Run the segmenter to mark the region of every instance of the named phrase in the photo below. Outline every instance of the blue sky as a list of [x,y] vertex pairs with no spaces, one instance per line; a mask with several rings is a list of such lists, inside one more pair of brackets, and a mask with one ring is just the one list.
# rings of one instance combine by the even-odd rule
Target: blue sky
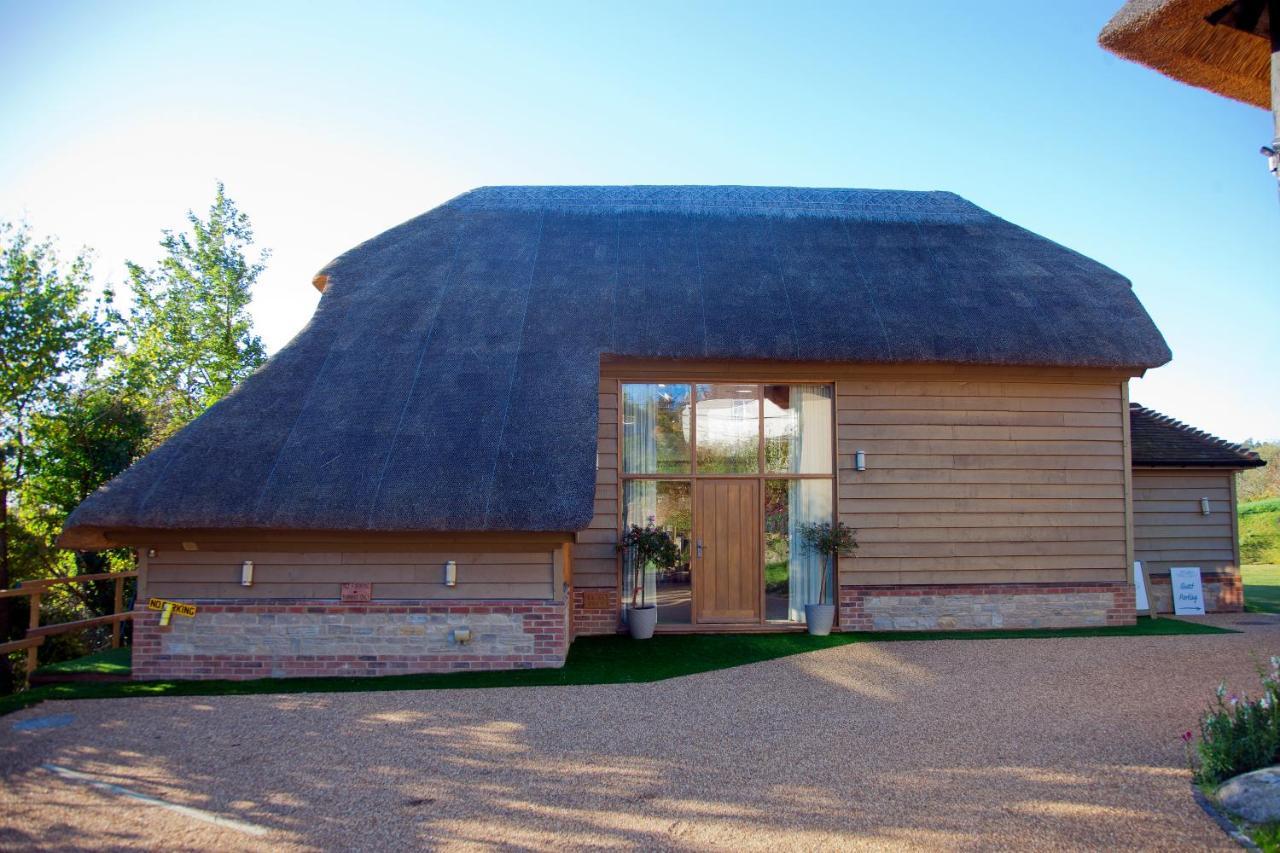
[[273,352],[302,327],[317,302],[310,275],[349,246],[476,185],[509,183],[726,183],[952,190],[1003,217],[1104,262],[1128,276],[1175,352],[1174,362],[1135,382],[1132,398],[1231,439],[1280,437],[1280,202],[1257,149],[1271,138],[1269,114],[1179,84],[1102,52],[1095,35],[1121,1],[876,3],[276,3],[0,2],[0,218],[25,218],[68,248],[92,246],[101,280],[122,283],[124,258],[152,262],[161,228],[179,226],[186,208],[206,208],[218,179],[253,219],[260,242],[274,251],[253,305],[258,328]]

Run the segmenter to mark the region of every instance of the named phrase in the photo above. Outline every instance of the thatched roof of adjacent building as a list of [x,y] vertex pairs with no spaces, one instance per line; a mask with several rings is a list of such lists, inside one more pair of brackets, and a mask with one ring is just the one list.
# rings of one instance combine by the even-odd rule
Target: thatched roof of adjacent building
[[1265,109],[1271,109],[1269,36],[1271,23],[1266,10],[1267,0],[1242,0],[1232,3],[1227,0],[1129,0],[1102,30],[1098,40],[1107,50],[1178,80]]
[[1168,362],[1170,351],[1123,276],[948,193],[734,187],[496,187],[472,191],[344,253],[321,272],[324,296],[309,326],[236,391],[82,504],[68,520],[65,544],[101,547],[111,530],[248,528],[341,531],[572,531],[587,525],[593,513],[599,369],[602,355],[658,358],[1148,368]]
[[1132,453],[1132,464],[1136,467],[1205,467],[1239,469],[1260,467],[1266,464],[1257,453],[1135,403],[1130,403],[1130,429]]

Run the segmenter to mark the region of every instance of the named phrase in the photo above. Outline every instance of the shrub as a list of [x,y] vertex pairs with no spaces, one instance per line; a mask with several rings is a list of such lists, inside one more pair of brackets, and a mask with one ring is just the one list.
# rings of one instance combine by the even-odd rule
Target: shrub
[[630,570],[632,577],[632,606],[648,606],[645,596],[645,575],[651,565],[660,570],[672,568],[680,558],[679,549],[669,531],[654,524],[654,519],[650,517],[645,527],[633,524],[625,531],[617,546],[619,551],[629,551],[631,555]]
[[1262,669],[1260,675],[1263,691],[1259,699],[1228,695],[1224,684],[1217,689],[1214,703],[1200,723],[1200,740],[1196,750],[1199,760],[1196,777],[1201,783],[1217,784],[1233,776],[1272,765],[1280,755],[1280,657],[1272,657],[1270,670]]

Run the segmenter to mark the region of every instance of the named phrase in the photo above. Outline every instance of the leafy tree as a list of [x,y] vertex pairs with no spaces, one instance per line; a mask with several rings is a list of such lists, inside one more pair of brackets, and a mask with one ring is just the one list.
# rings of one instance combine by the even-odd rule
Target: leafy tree
[[220,182],[206,220],[188,210],[189,232],[176,233],[166,230],[160,244],[165,254],[158,266],[149,270],[131,262],[127,265],[134,302],[127,331],[131,349],[122,366],[126,385],[146,402],[153,421],[153,441],[160,442],[221,398],[265,361],[264,346],[253,330],[248,308],[253,288],[269,254],[264,250],[253,260],[247,254],[254,241],[249,217],[238,210]]
[[1260,457],[1268,463],[1265,467],[1249,469],[1240,474],[1238,482],[1238,500],[1245,502],[1280,496],[1280,441],[1258,442],[1250,440],[1245,442],[1246,447],[1258,453]]
[[[22,488],[18,514],[21,525],[23,554],[18,574],[33,577],[67,576],[129,570],[133,567],[133,556],[127,549],[99,552],[69,552],[57,547],[56,542],[68,514],[97,488],[129,466],[146,449],[150,429],[143,409],[115,389],[99,383],[75,390],[53,412],[37,415],[31,422],[29,471]],[[108,582],[59,586],[45,597],[45,608],[60,621],[111,613],[114,605],[114,583]],[[91,650],[84,635],[74,634],[52,639],[41,652],[56,657],[73,657]]]
[[[36,240],[25,225],[0,224],[0,447],[0,589],[9,587],[13,562],[9,541],[14,531],[13,499],[26,478],[30,454],[29,433],[34,418],[54,410],[69,392],[77,376],[93,371],[104,360],[111,346],[109,312],[89,302],[90,262],[85,252],[76,256],[67,267],[62,265],[50,242]],[[12,625],[10,601],[0,601],[0,642],[11,638]],[[12,677],[7,656],[0,656],[0,693],[11,687]],[[109,307],[111,294],[103,296]]]

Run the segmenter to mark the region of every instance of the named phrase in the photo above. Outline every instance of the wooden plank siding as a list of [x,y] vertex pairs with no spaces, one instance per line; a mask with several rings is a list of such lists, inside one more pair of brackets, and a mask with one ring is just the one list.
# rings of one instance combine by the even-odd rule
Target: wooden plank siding
[[[451,550],[386,552],[282,551],[251,550],[233,551],[187,551],[179,550],[158,550],[156,555],[140,561],[145,595],[177,599],[339,599],[342,582],[372,582],[374,600],[461,599],[492,598],[505,599],[555,599],[553,551],[497,552]],[[458,562],[456,587],[444,586],[444,565],[449,559]],[[254,561],[253,586],[240,586],[241,566],[244,560]]]
[[[1197,566],[1204,572],[1235,574],[1238,570],[1238,546],[1235,533],[1234,471],[1182,469],[1138,469],[1134,470],[1135,557],[1154,573],[1166,573],[1172,566]],[[1203,516],[1201,509],[1201,498],[1210,500],[1210,516]]]
[[[984,369],[950,379],[916,377],[908,368],[898,374],[836,382],[839,518],[857,531],[860,547],[855,558],[841,560],[841,584],[852,585],[1113,581],[1126,579],[1126,472],[1123,377],[1089,372],[1042,374]],[[865,451],[867,471],[853,470],[856,450]]]
[[620,485],[618,473],[618,443],[620,439],[618,419],[619,404],[616,379],[604,377],[600,381],[596,484],[594,515],[588,527],[576,534],[573,550],[572,584],[575,589],[598,588],[614,589],[618,582],[618,563],[616,549],[620,507]]
[[[588,529],[577,533],[574,555],[574,587],[617,587],[616,543],[619,506],[617,381],[833,382],[836,388],[837,510],[841,520],[858,530],[858,557],[841,561],[840,574],[843,585],[1112,581],[1127,580],[1128,474],[1125,385],[1131,373],[1107,370],[924,366],[878,366],[729,362],[672,362],[606,359],[602,366],[595,516]],[[867,471],[854,471],[854,452],[867,453]]]

